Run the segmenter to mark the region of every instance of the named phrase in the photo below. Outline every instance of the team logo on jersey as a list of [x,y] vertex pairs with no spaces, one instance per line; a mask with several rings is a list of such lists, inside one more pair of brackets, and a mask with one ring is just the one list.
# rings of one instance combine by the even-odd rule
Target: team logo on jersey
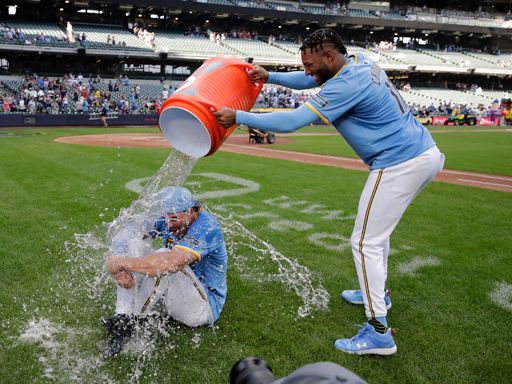
[[324,96],[320,94],[316,94],[316,95],[312,97],[311,101],[315,102],[320,108],[325,108],[329,103],[328,99],[324,97]]
[[185,236],[183,239],[183,241],[187,242],[188,244],[192,246],[197,247],[200,245],[200,240],[191,236]]

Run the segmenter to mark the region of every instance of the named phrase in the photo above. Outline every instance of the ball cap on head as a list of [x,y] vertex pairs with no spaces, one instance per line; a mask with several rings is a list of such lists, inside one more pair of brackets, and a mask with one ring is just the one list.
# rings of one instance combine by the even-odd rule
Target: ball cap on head
[[178,186],[176,187],[168,187],[161,190],[158,193],[161,200],[163,209],[167,213],[176,213],[185,211],[199,204],[195,201],[191,192],[185,187]]

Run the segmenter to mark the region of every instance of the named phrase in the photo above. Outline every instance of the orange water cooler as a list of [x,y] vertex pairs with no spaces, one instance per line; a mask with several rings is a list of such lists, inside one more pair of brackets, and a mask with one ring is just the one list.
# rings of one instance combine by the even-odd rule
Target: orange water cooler
[[253,66],[237,58],[230,56],[218,56],[205,61],[163,104],[159,118],[159,126],[162,133],[172,146],[179,151],[196,158],[213,154],[236,127],[236,124],[227,129],[217,124],[212,112],[224,106],[238,110],[250,111],[262,87],[262,83],[255,84],[250,81],[247,73]]

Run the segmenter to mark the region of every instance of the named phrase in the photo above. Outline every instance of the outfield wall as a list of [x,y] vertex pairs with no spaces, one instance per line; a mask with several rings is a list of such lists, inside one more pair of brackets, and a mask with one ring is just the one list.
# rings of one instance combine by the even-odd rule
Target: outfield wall
[[[90,119],[89,115],[66,114],[62,115],[28,114],[16,114],[0,114],[0,127],[57,126],[64,126],[68,127],[77,126],[103,126],[101,119]],[[135,125],[139,126],[148,125],[153,126],[158,125],[158,115],[150,115],[119,115],[115,118],[111,118],[107,119],[109,126],[126,126]]]

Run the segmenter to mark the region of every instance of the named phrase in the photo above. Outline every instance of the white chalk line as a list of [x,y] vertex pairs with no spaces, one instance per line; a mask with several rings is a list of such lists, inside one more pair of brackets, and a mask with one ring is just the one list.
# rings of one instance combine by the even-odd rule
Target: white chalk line
[[496,186],[500,187],[511,188],[512,190],[512,185],[503,184],[487,182],[474,180],[469,179],[465,179],[457,178],[457,180],[464,182],[478,184]]

